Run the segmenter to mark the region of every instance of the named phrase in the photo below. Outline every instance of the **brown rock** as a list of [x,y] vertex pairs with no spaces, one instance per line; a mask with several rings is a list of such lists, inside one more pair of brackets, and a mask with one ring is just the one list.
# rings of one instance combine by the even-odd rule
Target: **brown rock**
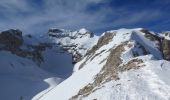
[[170,40],[163,39],[162,42],[162,48],[163,58],[170,61]]
[[22,33],[20,30],[9,29],[11,30],[4,31],[0,33],[0,44],[4,46],[4,48],[10,49],[15,48],[17,48],[22,45],[23,42]]

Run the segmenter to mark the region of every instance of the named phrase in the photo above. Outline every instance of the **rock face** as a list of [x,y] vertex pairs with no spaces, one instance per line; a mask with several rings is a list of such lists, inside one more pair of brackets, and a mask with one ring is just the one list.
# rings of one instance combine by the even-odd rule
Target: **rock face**
[[48,31],[49,34],[50,32],[53,33],[62,33],[63,31],[59,29],[54,28],[50,28]]
[[170,61],[170,32],[163,32],[162,35],[163,36],[162,41],[162,48],[163,58]]
[[[11,30],[4,31],[0,33],[0,50],[5,50],[17,55],[18,56],[25,58],[31,59],[37,63],[38,64],[40,64],[43,60],[42,54],[41,54],[46,48],[50,47],[50,45],[45,43],[40,43],[36,45],[24,44],[24,38],[21,31],[20,30],[10,29]],[[32,37],[30,34],[29,36],[25,36],[31,39]],[[26,48],[22,48],[23,45]]]
[[162,48],[163,58],[170,61],[170,40],[163,39],[162,42]]
[[8,49],[12,49],[19,48],[22,44],[23,43],[22,32],[19,30],[10,29],[10,30],[5,31],[0,33],[0,41],[1,49],[2,47]]
[[49,28],[48,34],[50,38],[51,38],[53,42],[54,40],[54,43],[56,43],[62,48],[72,54],[73,64],[74,64],[82,59],[82,58],[85,54],[88,49],[97,38],[97,36],[96,36],[91,32],[85,29],[84,28],[77,31],[72,31],[60,29],[55,28],[51,28],[50,30]]
[[[43,60],[42,52],[46,50],[46,48],[50,48],[55,45],[56,46],[58,46],[64,50],[72,54],[72,63],[74,64],[82,59],[87,50],[96,38],[93,33],[85,29],[81,29],[77,31],[71,31],[60,29],[52,28],[48,30],[48,34],[49,38],[47,36],[45,37],[52,40],[48,43],[46,42],[48,41],[37,42],[32,35],[27,35],[23,36],[21,31],[19,30],[11,29],[0,33],[0,50],[5,50],[10,52],[16,55],[24,58],[28,58],[33,60],[34,61],[38,64],[39,64],[44,61]],[[35,42],[37,43],[32,43]]]
[[163,60],[164,59],[170,61],[170,32],[164,32],[159,35],[161,36],[155,35],[157,34],[152,34],[152,33],[145,29],[142,29],[141,32],[145,33],[145,37],[151,40],[152,41],[156,41],[157,42],[157,46],[158,48],[162,53]]
[[141,29],[140,31],[144,33],[146,38],[150,39],[152,41],[160,41],[160,37],[146,29]]

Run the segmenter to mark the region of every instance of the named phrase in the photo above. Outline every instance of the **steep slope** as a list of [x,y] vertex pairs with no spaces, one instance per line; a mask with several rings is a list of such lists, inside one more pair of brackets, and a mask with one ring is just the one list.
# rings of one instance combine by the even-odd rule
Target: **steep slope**
[[[93,42],[98,36],[93,36],[90,32],[85,29],[80,29],[82,30],[72,32],[70,31],[63,30],[61,34],[56,33],[56,29],[50,30],[48,34],[42,34],[41,36],[27,35],[22,35],[22,32],[20,30],[10,29],[11,30],[4,31],[0,33],[0,65],[1,63],[0,70],[0,80],[2,80],[0,87],[1,89],[0,94],[0,98],[6,100],[28,100],[32,99],[32,98],[36,100],[45,94],[71,75],[73,71],[73,64],[82,58],[82,57]],[[51,36],[54,34],[59,37]],[[88,41],[89,38],[92,41]]]
[[81,60],[82,58],[90,47],[93,46],[94,43],[97,42],[98,36],[95,35],[91,32],[85,29],[84,28],[77,31],[71,31],[62,29],[50,28],[48,34],[49,36],[53,42],[54,43],[56,43],[65,50],[72,54],[73,56],[73,63],[75,63]]
[[168,81],[169,77],[170,69],[169,67],[170,65],[169,61],[162,60],[162,39],[156,34],[152,32],[147,31],[144,29],[139,28],[137,29],[123,29],[108,31],[102,34],[97,43],[89,50],[86,53],[82,60],[79,61],[74,67],[74,73],[67,79],[50,91],[40,98],[40,100],[57,100],[55,99],[64,100],[83,100],[81,99],[90,100],[146,100],[150,99],[151,100],[168,100],[170,97],[170,81]]
[[[5,51],[1,51],[0,54],[0,81],[1,79],[0,88],[1,88],[0,93],[0,98],[4,100],[20,100],[20,98],[24,98],[25,100],[29,100],[38,93],[49,87],[48,80],[57,84],[61,82],[61,79],[59,78],[53,78],[52,77],[55,77],[57,75],[51,74],[41,69],[32,61],[31,60],[20,57],[17,56]],[[48,79],[47,80],[47,82],[44,81],[44,79]],[[50,78],[51,77],[52,79],[50,80],[48,78]]]
[[169,37],[169,32],[164,32],[160,34],[157,34],[141,28],[131,29],[122,29],[109,31],[105,32],[99,37],[95,35],[91,32],[85,29],[81,29],[77,31],[71,31],[62,29],[52,28],[47,33],[37,36],[27,35],[23,36],[21,31],[12,29],[0,33],[0,80],[2,80],[0,86],[0,98],[6,100],[57,100],[55,99],[64,100],[83,100],[81,99],[90,100],[124,100],[128,99],[133,100],[145,100],[149,99],[153,100],[168,100],[170,97],[170,83],[169,79],[170,67],[170,61],[170,51],[169,46],[170,42]]
[[11,30],[4,31],[0,33],[0,81],[1,79],[0,88],[1,88],[0,93],[0,98],[4,100],[29,100],[34,97],[37,93],[44,93],[44,92],[49,90],[58,84],[63,80],[72,74],[73,67],[72,62],[72,57],[71,55],[67,53],[59,47],[51,43],[48,40],[42,41],[40,37],[39,38],[33,37],[35,36],[29,35],[23,36],[21,31],[19,30],[9,29]]

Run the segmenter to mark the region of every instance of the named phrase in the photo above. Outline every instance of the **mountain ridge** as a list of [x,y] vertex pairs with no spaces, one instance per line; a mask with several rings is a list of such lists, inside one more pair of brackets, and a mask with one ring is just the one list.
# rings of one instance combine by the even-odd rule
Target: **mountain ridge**
[[[67,79],[39,100],[48,100],[46,99],[54,100],[58,98],[62,100],[69,100],[67,99],[74,100],[87,100],[91,99],[96,100],[110,100],[114,99],[119,100],[126,100],[127,98],[132,100],[148,98],[152,99],[156,97],[161,96],[156,92],[149,89],[150,87],[145,90],[140,92],[137,88],[142,88],[139,86],[147,86],[150,84],[144,83],[142,85],[135,82],[136,87],[131,86],[132,90],[137,89],[136,91],[131,91],[130,93],[124,92],[126,95],[120,95],[122,91],[118,87],[117,94],[114,90],[116,86],[121,87],[125,92],[127,87],[119,85],[124,83],[129,84],[128,81],[123,81],[123,83],[116,83],[125,79],[121,79],[121,74],[125,73],[132,74],[133,77],[128,77],[133,79],[129,80],[131,81],[138,77],[135,72],[144,68],[141,75],[145,73],[149,68],[151,72],[157,75],[154,71],[160,69],[161,65],[155,65],[155,69],[148,65],[147,63],[153,62],[162,63],[166,63],[161,66],[168,68],[169,61],[160,60],[163,58],[165,59],[167,58],[162,56],[164,49],[161,49],[162,45],[162,41],[168,41],[161,38],[157,39],[157,34],[152,33],[146,30],[139,28],[136,29],[122,29],[110,31],[103,33],[101,37],[99,38],[97,43],[92,47],[90,51],[87,51],[87,53],[82,60],[75,65],[74,69],[74,73]],[[155,87],[156,89],[163,88],[162,94],[165,95],[156,99],[164,99],[169,97],[168,93],[169,89],[167,90],[163,87]],[[109,92],[107,94],[103,91],[106,85]],[[152,96],[150,96],[150,93],[144,93],[147,89],[152,92]],[[108,87],[108,84],[113,82],[117,84],[110,84]],[[141,78],[138,78],[144,81],[148,81]],[[154,76],[151,75],[150,79],[152,79]],[[153,85],[157,83],[152,82]],[[131,71],[133,73],[127,73]],[[63,92],[66,90],[68,92]],[[168,70],[166,73],[170,71]],[[115,93],[110,92],[112,91]],[[167,70],[163,69],[161,70]],[[164,81],[159,81],[162,82]]]
[[[155,33],[143,28],[113,30],[104,32],[101,36],[97,36],[93,33],[85,29],[81,29],[77,31],[72,31],[54,28],[50,28],[47,33],[43,34],[40,36],[35,37],[31,35],[22,36],[22,32],[18,30],[11,30],[5,31],[6,35],[1,38],[3,31],[0,35],[0,45],[5,43],[7,49],[4,49],[4,45],[1,48],[0,54],[3,55],[1,58],[2,69],[0,73],[5,77],[11,79],[12,75],[23,76],[22,78],[26,79],[33,78],[32,73],[37,73],[36,82],[41,77],[40,81],[37,82],[37,93],[34,89],[28,91],[24,94],[19,92],[16,96],[14,92],[13,98],[20,98],[28,100],[32,99],[35,100],[56,100],[56,98],[62,100],[87,100],[91,99],[96,100],[124,100],[129,99],[134,100],[138,99],[140,100],[147,99],[166,100],[170,97],[169,93],[170,91],[170,82],[168,81],[170,69],[169,67],[170,54],[169,41],[170,34],[169,32]],[[4,86],[12,86],[18,88],[20,86],[13,85],[6,80],[4,80]],[[20,42],[13,42],[9,39],[7,42],[3,42],[7,37]],[[13,79],[14,84],[17,79],[18,82],[20,78],[17,77]],[[11,43],[13,46],[13,43],[17,43],[15,47],[11,49]],[[17,32],[21,34],[8,35],[12,31],[13,34]],[[12,92],[6,91],[5,94],[12,94],[15,89]],[[0,94],[0,98],[8,98],[6,95],[2,97]],[[16,38],[13,37],[18,37],[18,35],[23,38],[21,39]],[[30,70],[25,70],[23,66],[25,66]],[[19,83],[21,86],[27,83]],[[33,71],[35,66],[37,70]],[[20,91],[24,91],[23,87]],[[14,70],[19,68],[19,71]],[[12,58],[6,61],[10,57]],[[14,72],[14,75],[10,72]],[[141,81],[141,84],[137,83]],[[44,83],[49,85],[43,85]],[[142,87],[146,87],[143,90]],[[35,84],[34,82],[30,84]]]

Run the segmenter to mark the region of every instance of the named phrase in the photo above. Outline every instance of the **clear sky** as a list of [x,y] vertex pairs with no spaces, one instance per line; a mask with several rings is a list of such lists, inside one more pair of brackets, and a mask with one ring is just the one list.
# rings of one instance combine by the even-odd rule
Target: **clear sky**
[[21,30],[25,33],[40,33],[45,32],[51,27],[61,28],[73,30],[81,28],[86,28],[89,30],[99,34],[107,30],[122,28],[131,28],[140,27],[147,28],[151,30],[159,32],[161,31],[170,30],[170,0],[0,0],[0,30],[5,30],[11,28],[16,28]]

